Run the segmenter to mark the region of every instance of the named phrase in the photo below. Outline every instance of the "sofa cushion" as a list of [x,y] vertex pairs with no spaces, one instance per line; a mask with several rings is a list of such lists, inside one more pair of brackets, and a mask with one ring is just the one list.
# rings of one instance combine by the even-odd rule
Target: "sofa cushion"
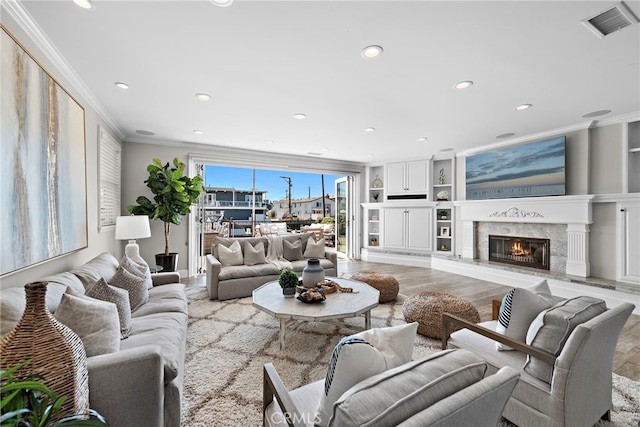
[[487,367],[484,361],[470,352],[462,350],[446,350],[420,360],[407,363],[364,380],[347,391],[336,401],[330,426],[395,426],[437,402],[479,381],[484,377]]
[[[516,340],[524,342],[529,326],[535,317],[542,311],[552,306],[556,300],[552,295],[546,280],[545,279],[528,288],[514,288],[504,297],[500,308],[500,312],[496,332],[500,333]],[[512,350],[511,348],[501,343],[496,342],[496,348],[499,350]]]
[[298,239],[293,242],[287,240],[283,240],[283,252],[284,258],[289,261],[293,261],[300,260],[304,258],[303,256],[302,241],[301,239]]
[[324,258],[325,244],[325,239],[323,238],[317,241],[314,239],[308,239],[307,242],[306,248],[303,255],[304,258]]
[[[234,242],[240,240],[237,238],[232,238],[216,237],[212,246],[212,250],[213,256],[220,261],[219,254],[218,246],[222,245],[228,248]],[[250,238],[241,238],[242,242],[249,243],[254,246],[259,242],[263,242],[265,254],[267,254],[269,243],[268,239],[265,237],[254,237]]]
[[85,296],[108,302],[115,303],[117,310],[120,324],[121,336],[122,339],[127,338],[131,332],[131,309],[129,299],[129,294],[127,290],[118,288],[107,284],[105,280],[101,278],[92,286],[86,292]]
[[260,264],[266,264],[266,259],[264,247],[264,242],[258,242],[254,247],[250,242],[245,242],[244,249],[244,265],[250,266]]
[[315,424],[321,426],[327,426],[332,415],[334,402],[348,389],[363,380],[384,371],[386,366],[383,354],[365,340],[355,337],[349,336],[343,338],[335,347],[332,353],[326,375],[324,391],[321,395],[314,420]]
[[146,261],[139,256],[129,257],[126,253],[120,262],[120,266],[121,266],[131,273],[135,275],[144,279],[145,286],[149,289],[153,287],[153,284],[151,276],[150,269]]
[[418,327],[418,322],[403,324],[396,326],[381,328],[374,328],[352,335],[354,337],[361,338],[368,342],[381,352],[385,360],[386,370],[391,369],[411,361]]
[[74,331],[81,339],[88,357],[116,352],[120,349],[120,323],[117,309],[115,304],[88,298],[80,298],[67,294],[63,294],[59,305],[54,315],[56,319]]
[[[540,313],[531,324],[526,337],[526,343],[554,355],[558,356],[569,336],[576,326],[589,320],[606,311],[606,303],[602,300],[587,296],[579,296],[559,303],[551,308]],[[526,372],[543,381],[550,384],[553,373],[553,366],[539,359],[529,356],[523,368]]]
[[265,263],[252,266],[239,265],[239,266],[222,266],[218,277],[219,281],[229,280],[230,279],[237,279],[251,277],[255,277],[273,275],[278,275],[280,272],[276,266],[270,263]]
[[55,283],[61,285],[65,287],[70,287],[79,292],[80,293],[84,293],[86,289],[84,285],[77,276],[69,272],[65,272],[45,277],[42,281],[46,281],[50,284],[47,287],[47,292],[54,287],[51,285]]
[[187,300],[185,292],[185,286],[182,284],[168,284],[155,287],[149,290],[149,300],[132,313],[132,318],[135,318],[151,314],[172,312],[187,313]]
[[118,265],[117,259],[112,255],[110,253],[104,252],[94,258],[86,263],[71,270],[71,272],[79,278],[85,288],[86,289],[101,277],[110,283],[110,280],[116,272]]
[[128,349],[137,348],[147,345],[160,345],[162,352],[164,367],[164,384],[167,384],[176,378],[183,366],[187,324],[187,313],[170,312],[168,313],[157,313],[139,317],[132,318],[132,333],[128,339],[121,341],[121,349]]
[[243,264],[243,256],[242,249],[240,245],[239,241],[236,240],[228,247],[221,245],[218,248],[219,260],[223,266],[235,266]]
[[148,301],[149,290],[146,285],[144,277],[137,276],[121,266],[117,268],[117,269],[115,274],[108,283],[113,286],[127,290],[129,293],[129,301],[132,312]]

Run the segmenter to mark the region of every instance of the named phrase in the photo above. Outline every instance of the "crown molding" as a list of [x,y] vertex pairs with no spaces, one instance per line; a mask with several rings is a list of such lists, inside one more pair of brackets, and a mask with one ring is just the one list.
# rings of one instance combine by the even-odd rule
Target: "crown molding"
[[51,63],[55,66],[58,73],[64,77],[74,89],[88,104],[114,133],[122,140],[126,134],[86,85],[47,36],[28,13],[17,0],[2,0],[2,5],[10,16],[43,53]]

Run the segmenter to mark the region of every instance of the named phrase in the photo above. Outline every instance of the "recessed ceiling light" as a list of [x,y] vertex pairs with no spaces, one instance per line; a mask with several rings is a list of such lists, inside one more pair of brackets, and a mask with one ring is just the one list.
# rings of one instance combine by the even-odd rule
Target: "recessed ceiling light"
[[193,130],[194,135],[195,134],[196,134],[200,135],[205,133],[201,130]]
[[594,111],[583,115],[582,117],[585,118],[591,118],[601,116],[607,114],[611,112],[611,110],[597,110],[599,111]]
[[367,154],[368,157],[372,157],[375,155],[373,154]]
[[383,50],[384,49],[380,46],[376,45],[372,45],[365,47],[361,52],[361,56],[366,59],[371,59],[377,57],[382,54]]
[[212,97],[208,94],[204,93],[196,93],[195,96],[198,100],[205,101],[209,101],[211,98]]
[[265,143],[267,144],[271,144],[274,142],[271,140],[266,140]]
[[209,0],[211,3],[217,6],[224,7],[230,6],[233,2],[233,0]]
[[94,9],[95,7],[95,5],[89,0],[73,0],[74,3],[78,6],[84,9]]
[[503,139],[508,138],[516,135],[514,134],[516,133],[503,133],[505,134],[501,134],[497,136],[496,135],[496,139]]
[[532,104],[522,104],[518,106],[515,109],[520,111],[528,109],[532,107]]
[[427,140],[427,137],[421,137],[417,139],[418,141],[422,142]]
[[123,82],[115,82],[115,85],[119,88],[123,89],[127,89],[129,88],[128,84],[127,84]]
[[328,148],[324,147],[326,148],[322,148],[322,151],[327,151],[330,149]]
[[307,118],[306,114],[302,113],[297,113],[293,115],[293,118],[300,120],[302,120]]
[[376,130],[375,127],[368,127],[364,129],[366,132],[372,132]]
[[464,89],[468,88],[473,85],[473,81],[460,81],[462,82],[458,82],[455,86],[456,89]]
[[155,135],[155,133],[150,131],[144,130],[136,130],[136,133],[143,135],[150,136]]

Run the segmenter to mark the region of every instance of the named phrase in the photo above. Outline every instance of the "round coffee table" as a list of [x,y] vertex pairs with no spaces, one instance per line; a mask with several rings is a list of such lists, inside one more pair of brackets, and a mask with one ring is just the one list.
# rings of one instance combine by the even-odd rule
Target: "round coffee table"
[[285,348],[285,337],[287,327],[301,321],[312,321],[323,322],[354,317],[364,315],[364,329],[369,329],[371,325],[370,311],[378,305],[379,291],[365,283],[347,279],[337,278],[329,278],[343,287],[353,288],[354,293],[345,293],[337,292],[326,295],[326,301],[312,304],[304,303],[296,298],[285,298],[277,281],[268,282],[253,291],[253,306],[271,315],[280,321],[280,329],[279,338],[281,351]]

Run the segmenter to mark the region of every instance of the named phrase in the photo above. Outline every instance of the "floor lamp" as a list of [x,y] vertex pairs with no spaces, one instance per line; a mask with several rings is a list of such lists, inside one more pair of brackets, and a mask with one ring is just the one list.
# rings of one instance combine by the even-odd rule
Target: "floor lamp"
[[140,257],[139,247],[135,239],[147,238],[151,236],[149,221],[148,215],[132,215],[130,216],[120,216],[116,218],[116,224],[115,239],[120,240],[128,240],[128,243],[125,247],[125,254],[131,258]]

